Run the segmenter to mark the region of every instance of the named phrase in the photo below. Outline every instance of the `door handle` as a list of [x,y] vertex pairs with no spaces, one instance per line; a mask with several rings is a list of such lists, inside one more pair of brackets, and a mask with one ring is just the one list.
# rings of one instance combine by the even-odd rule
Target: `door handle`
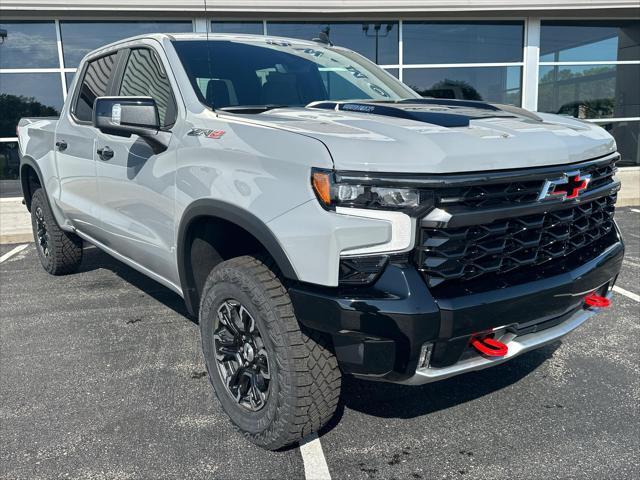
[[59,151],[63,151],[67,149],[68,145],[66,141],[62,140],[60,140],[55,142],[55,145]]
[[106,146],[104,147],[97,149],[97,153],[102,160],[105,161],[109,160],[114,156],[114,152],[110,147]]

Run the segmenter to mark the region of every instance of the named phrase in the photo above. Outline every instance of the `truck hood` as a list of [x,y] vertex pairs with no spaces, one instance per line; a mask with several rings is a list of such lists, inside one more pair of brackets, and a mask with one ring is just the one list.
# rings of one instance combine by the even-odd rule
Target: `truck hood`
[[605,130],[597,126],[568,117],[546,114],[536,114],[513,107],[499,107],[483,103],[444,101],[444,103],[404,103],[390,106],[363,102],[324,102],[301,108],[282,108],[255,115],[243,115],[247,120],[280,128],[315,138],[324,143],[332,156],[336,169],[383,172],[416,173],[451,173],[509,169],[568,164],[609,154],[615,150],[615,141]]

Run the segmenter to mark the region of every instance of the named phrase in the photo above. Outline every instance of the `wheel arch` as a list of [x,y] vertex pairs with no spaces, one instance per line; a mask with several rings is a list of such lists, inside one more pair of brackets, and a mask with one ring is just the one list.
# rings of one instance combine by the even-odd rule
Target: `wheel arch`
[[192,248],[199,231],[198,226],[205,222],[221,222],[252,237],[275,262],[284,277],[294,280],[298,279],[295,269],[274,234],[263,221],[248,211],[224,201],[212,199],[199,199],[189,205],[182,216],[178,229],[177,246],[177,264],[179,277],[184,299],[188,310],[191,314],[196,315],[199,307],[200,294],[192,260]]
[[48,195],[46,195],[46,189],[43,180],[42,173],[38,165],[31,157],[26,156],[21,159],[20,172],[20,178],[21,186],[26,208],[30,211],[32,197],[34,189],[34,181],[45,191],[45,195],[48,201]]

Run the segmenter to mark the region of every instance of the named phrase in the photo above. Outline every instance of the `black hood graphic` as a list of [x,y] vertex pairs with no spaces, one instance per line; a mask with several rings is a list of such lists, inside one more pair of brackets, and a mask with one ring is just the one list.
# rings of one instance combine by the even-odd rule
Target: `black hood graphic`
[[470,120],[501,117],[506,118],[525,117],[541,120],[525,111],[515,107],[505,106],[500,107],[483,102],[458,100],[434,99],[408,99],[400,101],[350,101],[346,102],[326,101],[315,102],[307,107],[331,110],[364,113],[413,120],[433,124],[445,127],[468,127]]

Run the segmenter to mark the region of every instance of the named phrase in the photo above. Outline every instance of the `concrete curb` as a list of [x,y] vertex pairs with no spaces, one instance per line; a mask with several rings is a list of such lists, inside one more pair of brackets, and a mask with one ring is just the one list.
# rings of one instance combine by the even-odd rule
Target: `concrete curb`
[[29,233],[20,233],[12,234],[0,235],[0,244],[30,243],[33,242],[33,235],[30,231]]

